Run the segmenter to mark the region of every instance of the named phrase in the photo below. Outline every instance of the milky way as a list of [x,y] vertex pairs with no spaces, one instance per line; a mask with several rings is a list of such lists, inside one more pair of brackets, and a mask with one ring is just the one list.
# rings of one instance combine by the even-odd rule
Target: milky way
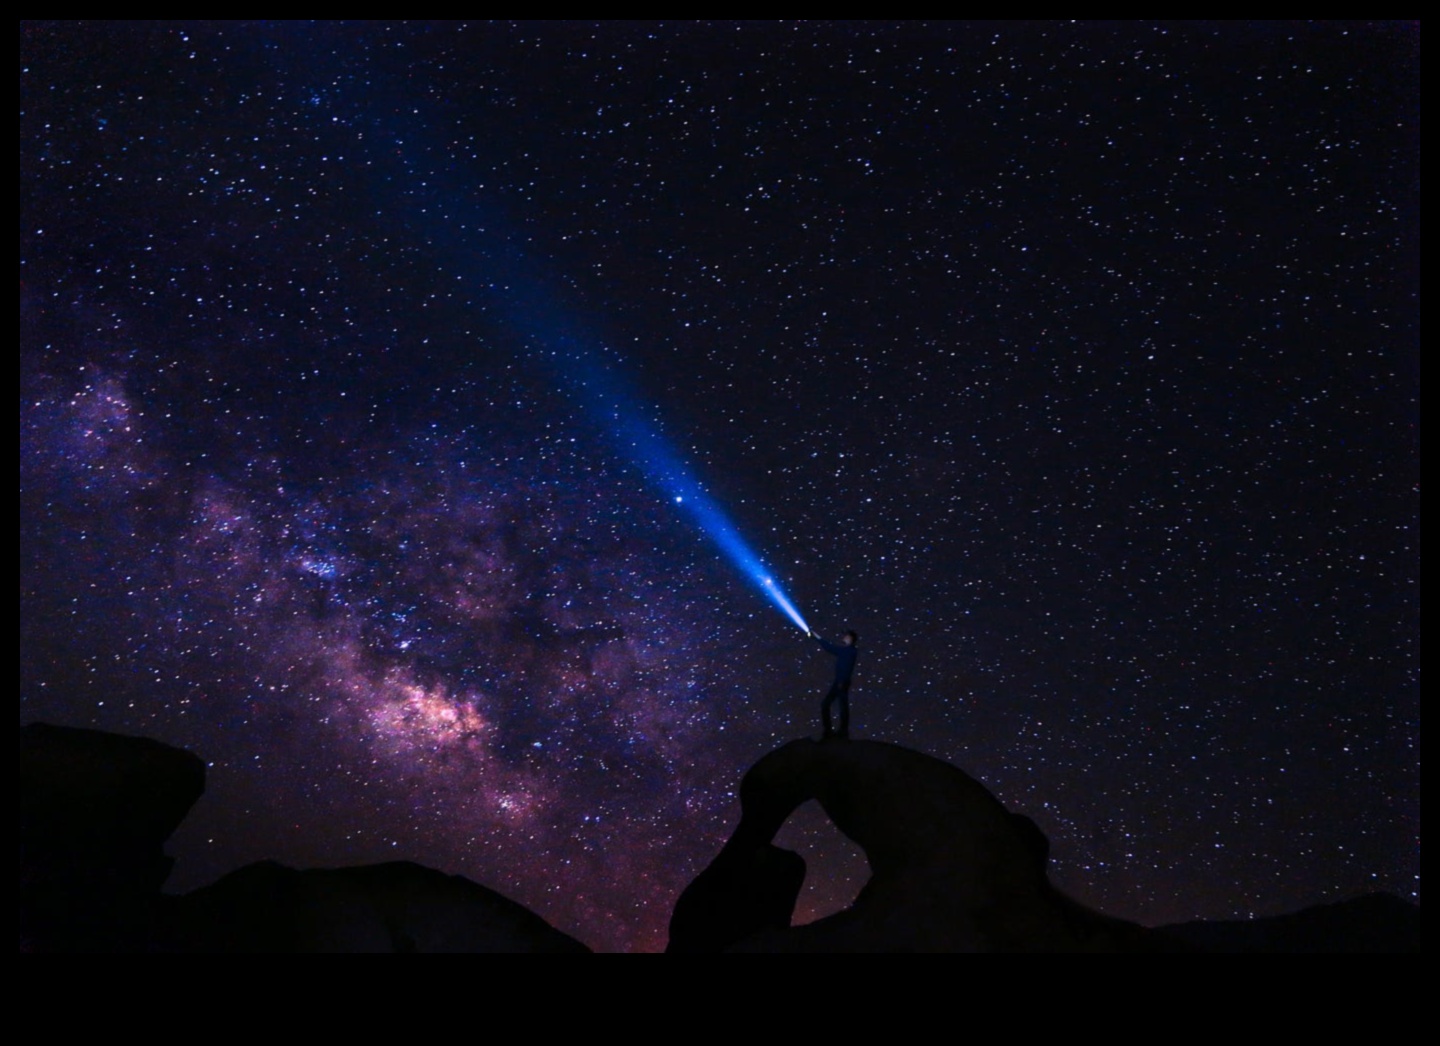
[[[768,749],[817,729],[829,662],[695,524],[696,500],[722,508],[819,631],[860,631],[854,732],[951,759],[1048,832],[1057,882],[1086,902],[1144,923],[1268,914],[1380,888],[1419,901],[1418,496],[1418,28],[1407,24],[169,24],[25,23],[21,51],[21,718],[100,727],[180,743],[210,761],[208,792],[172,842],[179,891],[262,857],[313,867],[406,858],[485,882],[599,949],[659,949],[674,898],[734,827],[739,775]],[[781,835],[812,862],[798,919],[843,907],[865,881],[864,859],[809,807]]]

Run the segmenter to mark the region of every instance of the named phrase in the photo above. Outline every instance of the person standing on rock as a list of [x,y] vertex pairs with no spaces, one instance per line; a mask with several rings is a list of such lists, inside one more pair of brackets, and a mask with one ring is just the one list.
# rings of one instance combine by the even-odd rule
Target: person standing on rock
[[[840,645],[829,643],[812,630],[808,635],[835,658],[835,669],[834,680],[822,704],[823,740],[835,737],[846,739],[849,735],[849,718],[848,697],[858,652],[857,648],[858,634],[852,630],[844,632]],[[839,730],[832,729],[831,706],[838,702],[839,708]]]

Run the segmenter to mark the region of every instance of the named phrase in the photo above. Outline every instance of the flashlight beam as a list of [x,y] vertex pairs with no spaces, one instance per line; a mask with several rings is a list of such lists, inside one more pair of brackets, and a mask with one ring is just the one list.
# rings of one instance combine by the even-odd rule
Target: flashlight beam
[[774,603],[781,608],[800,629],[808,635],[810,630],[802,615],[771,578],[767,577],[762,579],[762,584],[767,594]]
[[[687,464],[655,428],[635,411],[622,411],[607,403],[606,417],[618,425],[631,457],[654,483],[671,495],[673,499],[719,547],[723,554],[749,578],[769,600],[808,635],[809,629],[803,617],[757,554],[747,543],[721,507],[694,475]],[[599,383],[592,383],[588,386],[593,392]]]
[[[367,123],[374,132],[359,148],[376,159],[377,178],[384,171],[385,192],[392,193],[391,181],[408,187],[401,197],[409,220],[428,234],[425,239],[436,262],[496,311],[502,322],[531,347],[530,358],[548,368],[558,383],[592,414],[599,426],[660,490],[667,492],[717,544],[723,553],[797,626],[808,632],[804,619],[716,501],[706,491],[651,417],[644,401],[617,370],[615,354],[585,334],[557,297],[524,244],[531,237],[518,235],[499,209],[445,172],[425,168],[424,157],[446,149],[426,149],[424,124],[407,119],[402,126],[384,114],[411,110],[408,106],[375,110],[359,104],[359,113],[335,124],[347,128],[355,121]],[[484,243],[472,244],[464,230],[479,230]]]

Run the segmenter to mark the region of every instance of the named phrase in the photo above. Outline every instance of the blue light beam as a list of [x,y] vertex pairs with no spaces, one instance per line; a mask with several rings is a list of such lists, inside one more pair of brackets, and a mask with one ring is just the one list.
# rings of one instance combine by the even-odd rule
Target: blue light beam
[[761,593],[803,631],[809,634],[808,624],[756,552],[748,544],[714,497],[706,490],[691,469],[655,424],[646,420],[631,395],[621,390],[621,382],[614,374],[597,366],[598,353],[580,348],[574,340],[566,339],[570,351],[564,354],[563,383],[615,437],[622,450],[656,486],[669,495],[715,543],[721,551]]
[[[619,450],[693,519],[737,568],[802,631],[809,632],[807,623],[769,570],[642,407],[643,402],[616,372],[604,349],[582,334],[525,246],[534,237],[520,234],[492,198],[482,197],[455,167],[452,150],[415,116],[423,111],[422,104],[398,104],[382,90],[363,99],[353,96],[346,106],[333,101],[324,132],[347,138],[347,147],[369,157],[375,199],[382,211],[395,210],[426,248],[432,265],[456,279],[473,298],[489,302],[506,325],[531,346],[530,359],[549,366],[556,381],[616,440]],[[388,86],[400,98],[404,93],[393,83]]]

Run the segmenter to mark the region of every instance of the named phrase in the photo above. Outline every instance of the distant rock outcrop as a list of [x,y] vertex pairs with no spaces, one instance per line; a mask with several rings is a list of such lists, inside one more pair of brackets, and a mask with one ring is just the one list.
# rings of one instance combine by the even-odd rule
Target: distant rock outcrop
[[159,892],[172,864],[162,847],[204,790],[204,763],[194,755],[154,740],[35,723],[20,730],[20,952],[504,952],[589,952],[585,945],[558,931],[528,909],[479,884],[404,861],[347,869],[299,871],[268,861],[248,866],[186,896],[169,898]]
[[[902,747],[871,741],[797,740],[762,758],[746,775],[741,786],[742,821],[715,860],[683,893],[672,916],[669,951],[965,952],[1166,950],[1172,944],[1140,926],[1091,912],[1051,887],[1045,871],[1048,841],[1031,820],[1009,813],[981,784],[950,764]],[[771,841],[791,813],[807,800],[816,799],[838,828],[865,850],[873,875],[849,909],[801,927],[788,927],[791,911],[779,911],[782,895],[791,910],[800,886],[795,856],[776,849]]]
[[295,870],[267,860],[241,868],[210,885],[177,899],[166,921],[170,948],[190,952],[280,953],[348,952],[361,953],[586,953],[588,947],[555,929],[532,911],[477,883],[406,861],[330,870]]
[[1198,951],[1221,954],[1417,954],[1421,951],[1419,907],[1388,893],[1375,893],[1329,904],[1315,906],[1293,913],[1247,920],[1199,921],[1163,927],[1162,932]]

